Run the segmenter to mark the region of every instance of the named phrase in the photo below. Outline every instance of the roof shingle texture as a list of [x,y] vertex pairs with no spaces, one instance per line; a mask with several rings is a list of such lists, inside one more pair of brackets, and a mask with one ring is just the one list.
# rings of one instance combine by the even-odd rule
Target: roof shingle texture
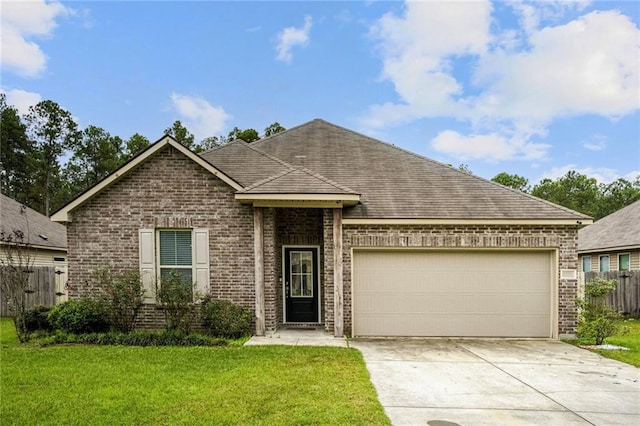
[[[589,219],[587,216],[472,175],[385,143],[321,120],[315,120],[250,144],[250,149],[239,143],[204,153],[204,158],[225,173],[245,186],[250,186],[260,181],[286,171],[292,167],[306,169],[326,180],[347,188],[361,196],[361,204],[344,210],[344,218],[438,219]],[[298,189],[296,179],[272,179],[271,191],[295,193]]]
[[579,230],[578,235],[578,249],[580,252],[589,251],[597,251],[615,248],[626,249],[624,248],[640,247],[640,200],[599,220],[593,224]]
[[[14,230],[20,230],[24,233],[28,243],[35,246],[40,246],[66,249],[67,243],[66,227],[59,223],[53,222],[47,217],[2,194],[0,194],[0,229],[7,233],[13,233]],[[42,238],[41,235],[47,238]]]

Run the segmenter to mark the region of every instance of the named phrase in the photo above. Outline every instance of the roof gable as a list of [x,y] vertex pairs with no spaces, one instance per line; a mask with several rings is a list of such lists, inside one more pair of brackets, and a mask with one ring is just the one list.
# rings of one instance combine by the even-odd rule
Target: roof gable
[[640,248],[640,199],[630,205],[619,210],[609,215],[582,229],[578,233],[578,251],[582,252],[636,248]]
[[94,186],[78,196],[73,200],[52,215],[51,220],[59,222],[67,222],[71,221],[71,212],[99,193],[119,180],[141,164],[149,159],[160,150],[169,145],[223,181],[236,190],[242,189],[242,185],[235,180],[224,173],[208,162],[202,157],[194,153],[179,143],[169,135],[165,135],[145,150],[132,159]]
[[12,232],[16,230],[24,231],[26,242],[35,248],[44,248],[66,250],[67,246],[66,226],[53,222],[46,216],[0,193],[0,229],[5,232]]

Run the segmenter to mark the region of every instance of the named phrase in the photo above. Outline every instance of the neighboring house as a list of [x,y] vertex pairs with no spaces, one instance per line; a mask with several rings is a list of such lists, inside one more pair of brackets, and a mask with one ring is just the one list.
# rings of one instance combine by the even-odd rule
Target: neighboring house
[[194,282],[200,293],[234,301],[251,309],[256,319],[256,334],[263,334],[283,325],[320,324],[337,336],[453,336],[558,337],[576,332],[577,232],[580,225],[592,222],[588,217],[318,119],[250,144],[239,140],[197,156],[167,135],[51,217],[68,225],[70,278],[77,297],[94,291],[89,278],[93,268],[109,263],[119,268],[140,268],[148,294],[142,316],[147,326],[159,325],[161,312],[154,308],[153,281],[173,269]]
[[[59,266],[67,264],[67,247],[66,226],[53,222],[47,217],[24,205],[0,193],[0,230],[9,235],[13,234],[14,230],[18,230],[24,233],[24,242],[29,244],[29,257],[34,266]],[[6,259],[4,250],[0,250],[0,259]]]
[[[28,244],[26,258],[32,267],[53,267],[56,275],[51,275],[51,270],[42,270],[43,277],[33,276],[30,280],[38,281],[39,290],[45,294],[37,294],[28,303],[46,304],[64,301],[67,295],[65,287],[67,276],[67,246],[66,227],[62,224],[53,222],[47,217],[0,193],[0,230],[13,237],[15,229],[21,231],[24,236],[23,242]],[[6,251],[0,246],[0,265],[8,261]],[[0,307],[0,314],[6,315],[6,307],[3,303]],[[4,244],[0,240],[0,245]]]
[[578,236],[579,267],[581,272],[600,272],[634,270],[640,270],[640,200],[615,212],[580,230]]

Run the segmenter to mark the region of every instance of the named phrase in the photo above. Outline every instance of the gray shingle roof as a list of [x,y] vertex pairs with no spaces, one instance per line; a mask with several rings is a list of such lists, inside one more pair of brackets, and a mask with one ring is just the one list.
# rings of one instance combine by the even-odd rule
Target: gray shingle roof
[[627,249],[636,247],[640,247],[640,200],[599,220],[593,224],[579,230],[578,235],[578,252],[600,251],[608,249]]
[[293,167],[278,174],[258,182],[246,188],[238,193],[265,194],[271,194],[276,193],[287,194],[355,194],[357,193],[349,188],[332,181],[318,174],[304,168],[295,168]]
[[66,249],[67,243],[66,227],[62,224],[53,222],[47,217],[41,214],[0,193],[0,229],[11,234],[15,229],[20,230],[25,233],[29,243],[34,246]]
[[[244,157],[246,151],[234,151],[239,156],[232,159],[233,166],[227,163],[229,156],[215,158],[218,151],[211,151],[205,158],[221,170],[243,183],[256,183],[259,173],[249,176],[248,168],[253,168],[252,162],[256,157],[255,150],[298,167],[304,167],[332,181],[349,188],[361,195],[361,203],[355,207],[345,209],[344,218],[367,218],[492,219],[566,219],[575,220],[590,219],[587,216],[472,175],[399,148],[318,119],[250,144],[254,152]],[[266,168],[262,159],[256,166],[268,172],[276,171],[272,163]]]

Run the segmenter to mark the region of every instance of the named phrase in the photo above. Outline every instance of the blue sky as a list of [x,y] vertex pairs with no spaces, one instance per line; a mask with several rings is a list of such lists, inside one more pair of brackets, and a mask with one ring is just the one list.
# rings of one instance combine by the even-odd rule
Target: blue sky
[[467,164],[474,173],[489,179],[502,171],[524,175],[534,184],[544,177],[556,178],[574,169],[603,181],[640,176],[640,56],[639,3],[634,1],[456,2],[176,2],[156,1],[118,2],[16,2],[1,0],[0,13],[2,34],[0,89],[21,112],[42,99],[52,99],[73,113],[81,127],[96,125],[125,140],[138,131],[154,142],[174,120],[181,120],[198,139],[228,133],[233,127],[263,129],[276,120],[288,129],[318,117],[451,165]]

